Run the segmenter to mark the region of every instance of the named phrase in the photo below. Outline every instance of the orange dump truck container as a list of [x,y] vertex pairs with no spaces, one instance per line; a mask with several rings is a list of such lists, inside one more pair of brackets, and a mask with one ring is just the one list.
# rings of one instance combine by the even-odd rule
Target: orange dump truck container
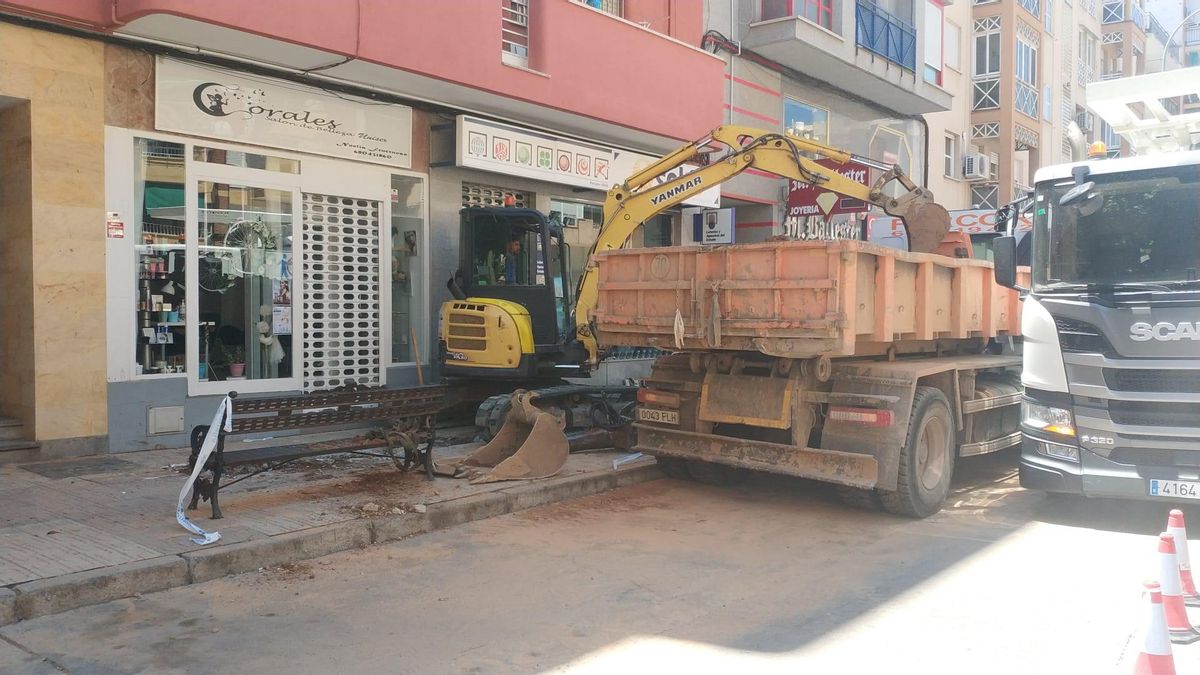
[[1017,292],[997,285],[990,262],[907,252],[858,241],[791,241],[717,247],[681,247],[614,250],[598,254],[599,300],[594,316],[600,344],[619,346],[655,346],[663,349],[756,351],[776,357],[807,358],[816,356],[843,357],[926,351],[932,341],[982,339],[1020,334],[1020,304]]
[[1021,399],[1019,340],[1020,302],[1017,292],[996,285],[990,262],[900,251],[858,241],[788,241],[734,246],[631,249],[598,253],[599,295],[593,318],[600,345],[656,346],[670,353],[657,359],[640,395],[636,418],[636,450],[655,456],[666,474],[712,482],[731,481],[749,469],[833,482],[847,502],[920,518],[936,512],[946,500],[957,459],[1019,446]]

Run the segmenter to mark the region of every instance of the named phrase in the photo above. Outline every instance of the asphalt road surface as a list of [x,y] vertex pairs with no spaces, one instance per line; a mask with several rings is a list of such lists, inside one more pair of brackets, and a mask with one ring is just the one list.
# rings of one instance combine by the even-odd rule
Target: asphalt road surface
[[[388,545],[36,619],[0,629],[0,672],[5,673],[603,673],[1129,673],[1138,648],[1132,636],[1146,620],[1140,582],[1156,573],[1155,536],[1164,526],[1168,505],[1090,500],[1056,500],[1017,487],[1013,454],[961,461],[955,496],[943,512],[922,522],[843,507],[826,485],[760,476],[734,489],[663,480],[446,530]],[[1200,672],[1200,644],[1176,649],[1179,673]],[[1200,512],[1189,511],[1195,555],[1200,556]]]

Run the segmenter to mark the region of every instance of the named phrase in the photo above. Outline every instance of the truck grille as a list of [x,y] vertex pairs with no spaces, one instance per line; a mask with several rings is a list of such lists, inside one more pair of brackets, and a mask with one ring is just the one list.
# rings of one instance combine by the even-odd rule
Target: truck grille
[[1116,356],[1115,350],[1097,327],[1085,322],[1061,317],[1054,317],[1059,336],[1061,349],[1065,352],[1080,353],[1099,353],[1110,356]]
[[1104,369],[1104,376],[1107,387],[1114,391],[1133,392],[1200,393],[1200,370],[1129,369],[1110,369]]
[[1133,465],[1167,467],[1177,466],[1194,467],[1200,466],[1200,451],[1182,451],[1146,448],[1118,448],[1108,457],[1113,461],[1123,464]]
[[1200,404],[1192,403],[1176,403],[1133,401],[1119,401],[1113,400],[1108,403],[1110,417],[1116,424],[1143,426],[1186,427],[1200,427]]

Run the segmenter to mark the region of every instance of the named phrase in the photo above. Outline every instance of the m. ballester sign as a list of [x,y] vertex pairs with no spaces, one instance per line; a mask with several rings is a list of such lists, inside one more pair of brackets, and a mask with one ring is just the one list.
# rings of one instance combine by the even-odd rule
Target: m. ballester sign
[[411,166],[412,112],[410,107],[372,102],[349,96],[336,96],[317,89],[279,80],[259,77],[163,57],[158,57],[156,72],[156,129],[178,132],[407,168]]

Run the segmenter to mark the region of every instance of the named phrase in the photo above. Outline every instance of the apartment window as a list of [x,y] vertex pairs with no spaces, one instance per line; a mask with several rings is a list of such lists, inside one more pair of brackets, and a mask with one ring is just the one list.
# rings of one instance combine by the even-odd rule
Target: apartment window
[[796,136],[816,141],[820,143],[828,143],[830,130],[830,115],[829,110],[789,97],[785,97],[784,105],[785,129]]
[[1036,86],[1037,82],[1037,48],[1021,39],[1018,39],[1016,46],[1016,76],[1018,80],[1032,86]]
[[1053,32],[1054,0],[1046,0],[1046,4],[1044,10],[1044,28],[1046,33],[1052,34]]
[[803,17],[827,29],[832,30],[832,19],[833,15],[832,0],[803,0]]
[[1079,35],[1079,52],[1078,56],[1081,62],[1090,67],[1094,67],[1097,41],[1095,36],[1085,29],[1081,29]]
[[1047,84],[1043,86],[1043,117],[1046,122],[1053,122],[1054,109],[1052,97],[1052,92],[1051,85]]
[[501,0],[502,17],[502,60],[508,64],[524,67],[528,67],[529,45],[529,0]]
[[999,75],[1001,60],[1001,34],[999,17],[989,17],[988,19],[976,21],[974,71],[975,76],[990,76]]
[[946,21],[944,25],[945,32],[943,58],[945,66],[956,70],[961,70],[961,61],[960,57],[961,43],[961,28],[952,22]]
[[944,175],[949,178],[958,178],[958,145],[959,139],[957,135],[951,134],[946,134],[944,141]]
[[762,0],[761,9],[761,20],[768,20],[789,17],[799,16],[829,30],[833,30],[833,0]]
[[928,0],[926,5],[924,39],[925,43],[924,68],[924,81],[940,86],[942,83],[944,26],[943,10],[940,0]]

